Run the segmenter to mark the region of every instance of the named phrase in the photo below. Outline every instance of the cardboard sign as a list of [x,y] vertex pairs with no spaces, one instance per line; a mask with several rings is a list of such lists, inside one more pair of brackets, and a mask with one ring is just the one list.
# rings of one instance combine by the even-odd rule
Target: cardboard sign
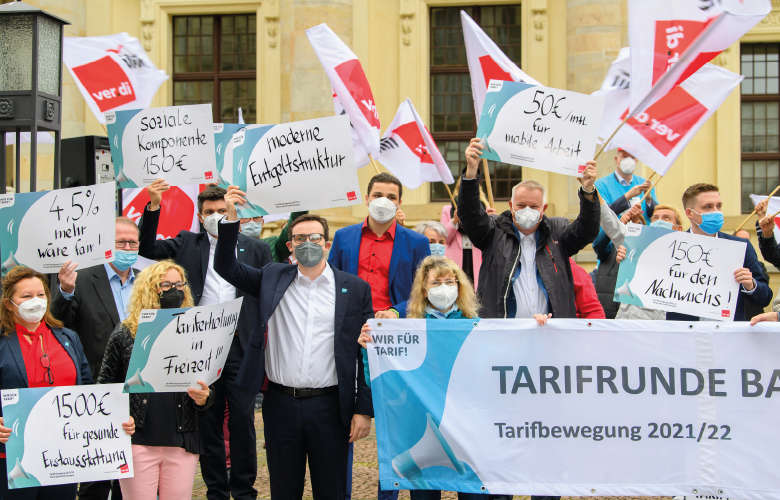
[[240,217],[250,217],[289,212],[329,208],[362,203],[354,159],[349,117],[343,115],[276,125],[259,126],[240,131],[233,136],[233,183],[247,193],[248,203],[238,209]]
[[199,307],[175,309],[155,309],[142,311],[128,368],[125,391],[136,393],[169,392],[184,392],[190,387],[200,389],[197,379],[210,385],[220,377],[236,330],[243,297],[229,302]]
[[10,389],[2,391],[2,407],[5,426],[13,430],[5,446],[8,489],[130,478],[134,476],[130,436],[123,429],[121,425],[129,420],[129,394],[122,394],[122,384],[97,385]]
[[115,235],[115,182],[110,182],[97,185],[39,192],[0,195],[0,259],[3,275],[16,265],[23,265],[44,273],[56,273],[67,260],[77,262],[82,269],[114,261]]
[[105,113],[116,177],[120,188],[146,187],[157,179],[164,178],[172,185],[189,185],[216,181],[214,167],[216,161],[211,104],[194,105],[119,111]]
[[477,133],[484,147],[482,158],[580,177],[585,168],[585,162],[592,159],[595,148],[605,103],[605,99],[568,91],[520,83],[490,80]]
[[626,258],[620,263],[614,301],[636,305],[648,308],[691,315],[714,320],[733,321],[740,285],[735,281],[734,271],[743,266],[747,243],[635,224],[628,224],[628,231],[623,245],[627,248]]

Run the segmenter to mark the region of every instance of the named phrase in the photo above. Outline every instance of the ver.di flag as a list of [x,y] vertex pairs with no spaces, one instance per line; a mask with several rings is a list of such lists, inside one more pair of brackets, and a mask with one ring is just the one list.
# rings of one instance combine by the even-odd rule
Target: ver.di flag
[[[618,56],[611,64],[600,89],[592,93],[591,95],[605,98],[605,106],[599,131],[599,141],[601,145],[620,125],[629,102],[630,95],[630,50],[627,46],[620,49]],[[608,150],[614,147],[613,141],[604,149]]]
[[[678,156],[703,124],[717,109],[742,80],[742,76],[711,64],[707,64],[697,72],[643,111],[629,118],[612,140],[612,145],[623,148],[661,175],[665,175]],[[620,120],[629,112],[626,108]]]
[[337,97],[350,120],[352,128],[359,138],[367,154],[378,157],[380,152],[380,123],[377,109],[370,86],[360,62],[357,57],[339,38],[325,23],[306,30],[306,34],[330,81],[334,93]]
[[[771,197],[766,208],[766,214],[771,215],[780,212],[780,197]],[[773,234],[776,240],[780,243],[780,216],[774,217],[775,227]],[[750,198],[754,206],[760,202],[765,200],[768,196],[762,195],[751,194]],[[761,220],[760,216],[757,220]]]
[[724,50],[738,40],[770,12],[772,8],[769,0],[630,0],[628,5],[629,15],[628,33],[631,50],[631,73],[632,77],[630,107],[632,115],[643,110],[689,77]]
[[105,124],[105,111],[148,108],[159,86],[168,78],[164,70],[158,70],[146,53],[137,39],[126,33],[120,33],[115,35],[92,37],[68,37],[64,38],[63,60],[94,115],[101,124]]
[[443,182],[447,184],[455,183],[451,172],[428,130],[408,97],[400,106],[393,121],[383,136],[381,142],[382,164],[401,181],[404,186],[414,189],[420,186],[424,182]]
[[[351,133],[353,145],[356,168],[364,167],[370,163],[370,159],[367,152],[360,139],[354,126],[351,126]],[[347,114],[347,113],[342,104],[335,91],[332,88],[332,94],[335,113],[337,116]]]
[[520,69],[471,18],[465,11],[461,11],[461,18],[472,89],[477,121],[480,117],[488,86],[491,79],[496,80],[511,81],[536,85],[542,85]]

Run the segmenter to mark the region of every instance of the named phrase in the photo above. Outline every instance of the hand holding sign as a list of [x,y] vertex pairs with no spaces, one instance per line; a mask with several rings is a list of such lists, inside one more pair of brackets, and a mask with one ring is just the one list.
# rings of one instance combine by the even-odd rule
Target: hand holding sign
[[67,260],[62,266],[58,274],[58,278],[62,292],[69,294],[74,293],[77,274],[78,274],[75,270],[78,265],[77,263],[71,263],[71,260]]
[[187,390],[189,396],[195,401],[196,405],[200,406],[204,406],[208,399],[210,392],[209,386],[201,380],[197,380],[197,384],[201,385],[201,389],[189,388]]
[[236,204],[243,205],[246,201],[246,193],[242,191],[236,186],[229,186],[226,193],[225,198],[228,210],[228,214],[227,221],[235,221],[239,220]]
[[4,443],[3,444],[7,443],[12,432],[12,429],[5,427],[4,426],[4,421],[2,416],[0,416],[0,443]]
[[149,209],[151,211],[156,211],[161,208],[162,194],[170,189],[170,184],[166,182],[164,178],[160,178],[151,183],[147,189],[150,198]]
[[748,291],[752,291],[755,286],[751,271],[747,268],[739,268],[734,272],[735,280],[741,285]]

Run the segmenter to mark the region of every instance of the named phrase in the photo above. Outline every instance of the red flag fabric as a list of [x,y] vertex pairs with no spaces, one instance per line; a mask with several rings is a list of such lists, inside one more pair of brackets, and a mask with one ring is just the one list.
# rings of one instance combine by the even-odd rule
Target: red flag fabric
[[630,111],[632,115],[642,111],[683,82],[720,53],[738,40],[771,11],[771,0],[629,0],[629,39],[631,50],[631,66]]
[[521,70],[490,38],[469,15],[461,10],[461,18],[474,102],[477,120],[479,120],[490,79],[528,83],[532,85],[542,85]]
[[376,106],[371,89],[362,67],[357,57],[325,23],[306,30],[306,34],[313,48],[329,79],[334,92],[343,108],[349,116],[352,126],[360,140],[367,153],[378,157],[380,150],[380,122]]
[[400,106],[393,121],[381,139],[382,164],[401,181],[403,185],[411,189],[417,188],[424,182],[443,182],[447,184],[453,184],[454,180],[450,170],[443,158],[431,135],[408,97]]

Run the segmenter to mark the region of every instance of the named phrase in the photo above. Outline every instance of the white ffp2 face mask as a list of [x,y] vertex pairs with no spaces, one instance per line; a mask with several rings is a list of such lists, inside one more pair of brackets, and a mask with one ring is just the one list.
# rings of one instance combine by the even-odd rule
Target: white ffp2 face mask
[[636,167],[636,160],[630,157],[626,157],[621,160],[619,166],[620,170],[625,174],[628,175],[632,174]]
[[47,300],[43,298],[35,297],[18,305],[11,301],[11,302],[18,307],[18,315],[24,320],[31,323],[36,323],[40,321],[45,314],[47,307]]
[[216,238],[218,235],[218,224],[220,220],[226,216],[225,214],[213,213],[204,219],[203,225],[207,232]]
[[369,203],[368,210],[371,217],[377,222],[381,224],[389,222],[395,217],[398,207],[386,197],[381,197],[373,200]]
[[515,214],[515,220],[520,227],[524,229],[530,229],[540,221],[541,212],[530,207],[526,207],[516,211]]
[[443,284],[439,286],[428,290],[428,300],[434,307],[442,311],[447,311],[457,299],[458,295],[458,285],[449,285]]

